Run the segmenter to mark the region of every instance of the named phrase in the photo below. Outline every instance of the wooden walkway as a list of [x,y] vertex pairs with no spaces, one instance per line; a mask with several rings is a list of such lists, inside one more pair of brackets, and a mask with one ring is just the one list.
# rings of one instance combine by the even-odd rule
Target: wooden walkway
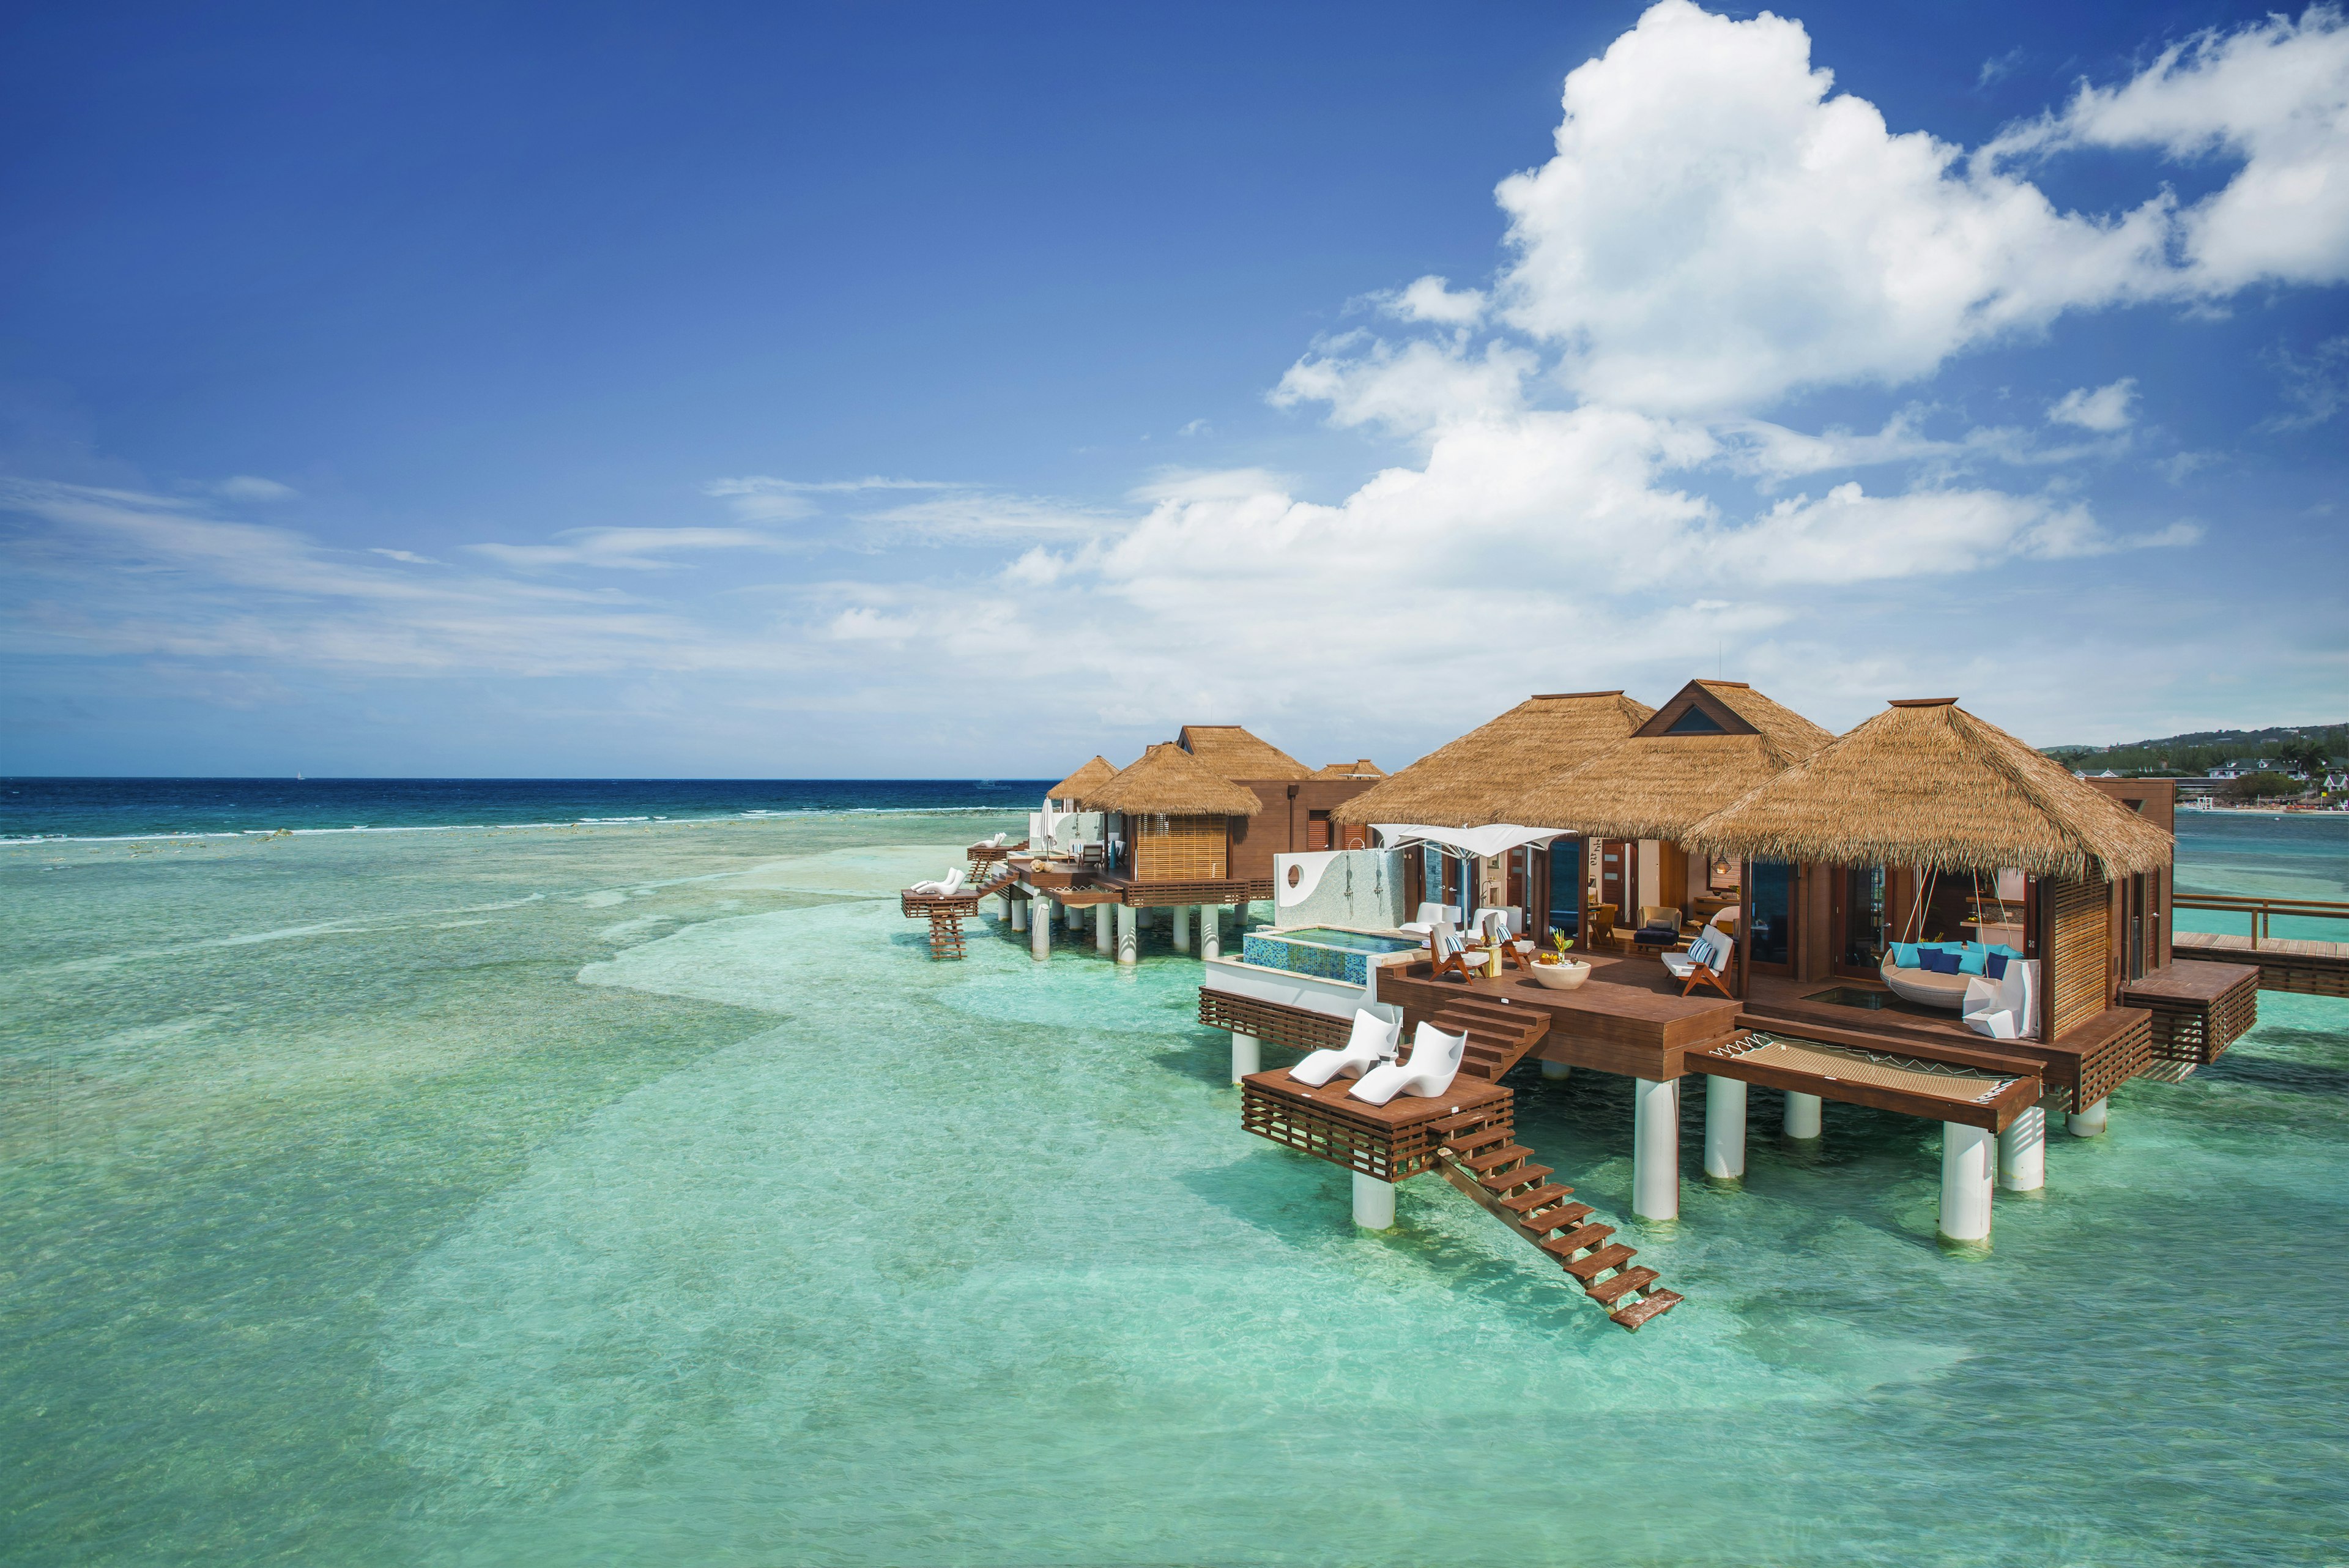
[[2212,960],[2257,968],[2260,990],[2323,996],[2349,997],[2349,942],[2333,942],[2302,939],[2253,938],[2240,934],[2220,934],[2175,930],[2171,937],[2174,958]]

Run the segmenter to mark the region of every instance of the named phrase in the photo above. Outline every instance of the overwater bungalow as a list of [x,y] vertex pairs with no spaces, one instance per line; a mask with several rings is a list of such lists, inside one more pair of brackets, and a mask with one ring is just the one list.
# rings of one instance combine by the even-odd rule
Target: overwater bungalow
[[[1701,884],[1722,901],[1702,928],[1661,943],[1586,944],[1578,965],[1473,966],[1397,950],[1365,959],[1361,987],[1296,973],[1270,985],[1219,964],[1202,988],[1201,1020],[1234,1032],[1236,1064],[1267,1044],[1334,1051],[1350,1039],[1349,1002],[1414,1033],[1423,1024],[1467,1045],[1445,1093],[1368,1106],[1278,1069],[1241,1073],[1245,1128],[1354,1170],[1358,1221],[1391,1223],[1392,1182],[1437,1171],[1551,1256],[1629,1327],[1677,1300],[1516,1138],[1503,1075],[1527,1060],[1557,1077],[1581,1067],[1632,1078],[1632,1213],[1660,1220],[1680,1210],[1680,1083],[1692,1073],[1707,1080],[1703,1171],[1721,1182],[1743,1179],[1749,1084],[1780,1091],[1787,1137],[1819,1137],[1826,1099],[1898,1112],[1942,1125],[1941,1233],[1957,1242],[1986,1242],[1993,1179],[2020,1190],[2043,1184],[2044,1116],[2056,1110],[2081,1137],[2100,1132],[2110,1091],[2167,1056],[2171,1075],[2214,1056],[2251,1023],[2255,971],[2171,961],[2166,941],[2172,843],[2156,792],[2133,784],[2127,803],[2084,782],[1948,701],[1900,703],[1839,740],[1744,686],[1699,680],[1653,711],[1609,692],[1623,732],[1593,743],[1590,722],[1573,726],[1552,765],[1511,746],[1484,745],[1504,786],[1451,774],[1439,759],[1477,767],[1480,747],[1456,742],[1368,792],[1347,808],[1423,849],[1506,828],[1530,855],[1524,865],[1471,861],[1481,883],[1452,882],[1454,856],[1413,883],[1464,909],[1518,888],[1557,926]],[[1570,858],[1578,843],[1615,846],[1617,881]]]
[[1239,725],[1185,725],[1174,742],[1152,745],[1131,765],[1116,770],[1099,755],[1052,787],[1032,821],[1029,847],[1005,857],[1006,875],[987,887],[1006,896],[1012,929],[1028,931],[1034,957],[1049,958],[1055,914],[1071,932],[1081,929],[1091,909],[1095,948],[1124,963],[1136,962],[1143,923],[1163,918],[1175,950],[1191,950],[1195,923],[1198,950],[1209,957],[1221,952],[1224,909],[1243,923],[1250,903],[1272,897],[1275,856],[1331,850],[1336,841],[1330,813],[1379,777],[1373,763],[1358,764],[1371,775],[1324,778]]

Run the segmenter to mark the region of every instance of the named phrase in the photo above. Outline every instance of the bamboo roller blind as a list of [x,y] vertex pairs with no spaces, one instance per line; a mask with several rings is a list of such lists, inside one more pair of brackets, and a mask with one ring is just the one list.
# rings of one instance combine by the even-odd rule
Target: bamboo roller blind
[[1178,816],[1138,815],[1132,818],[1136,880],[1219,880],[1227,877],[1227,822],[1224,816]]
[[2053,1028],[2056,1037],[2101,1012],[2106,1005],[2106,987],[2108,955],[2108,887],[2102,881],[2066,880],[2051,883],[2054,898],[2054,932],[2052,972]]

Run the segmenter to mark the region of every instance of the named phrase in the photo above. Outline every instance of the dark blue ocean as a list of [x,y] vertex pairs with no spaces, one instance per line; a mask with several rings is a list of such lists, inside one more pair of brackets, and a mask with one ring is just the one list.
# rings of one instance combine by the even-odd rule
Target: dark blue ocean
[[98,838],[257,832],[388,829],[718,818],[855,811],[1006,810],[1032,805],[1054,780],[886,780],[190,779],[77,778],[0,778],[0,840],[53,837]]

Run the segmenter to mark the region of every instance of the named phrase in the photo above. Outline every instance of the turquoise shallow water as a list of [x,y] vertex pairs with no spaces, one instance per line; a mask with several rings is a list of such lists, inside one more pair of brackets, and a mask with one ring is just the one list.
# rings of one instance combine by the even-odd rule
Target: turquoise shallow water
[[[1919,1122],[1834,1106],[1816,1153],[1780,1144],[1759,1091],[1748,1184],[1720,1193],[1692,1179],[1678,1225],[1628,1222],[1629,1085],[1593,1074],[1526,1092],[1526,1138],[1691,1299],[1642,1334],[1624,1335],[1448,1187],[1406,1184],[1392,1234],[1354,1231],[1342,1172],[1239,1135],[1223,1037],[1194,1023],[1195,966],[1154,951],[1135,975],[1067,946],[1044,968],[988,925],[963,965],[936,964],[885,894],[993,824],[916,816],[0,849],[5,1105],[0,1148],[0,1560],[9,1563],[2330,1563],[2349,1535],[2349,1272],[2340,1242],[2349,1183],[2349,1003],[2263,994],[2260,1030],[2186,1085],[2125,1087],[2105,1139],[2054,1139],[2044,1195],[2001,1195],[1988,1257],[1932,1243],[1938,1141]],[[2187,825],[2188,884],[2229,891],[2282,875],[2349,898],[2349,855],[2267,828],[2229,840]]]

